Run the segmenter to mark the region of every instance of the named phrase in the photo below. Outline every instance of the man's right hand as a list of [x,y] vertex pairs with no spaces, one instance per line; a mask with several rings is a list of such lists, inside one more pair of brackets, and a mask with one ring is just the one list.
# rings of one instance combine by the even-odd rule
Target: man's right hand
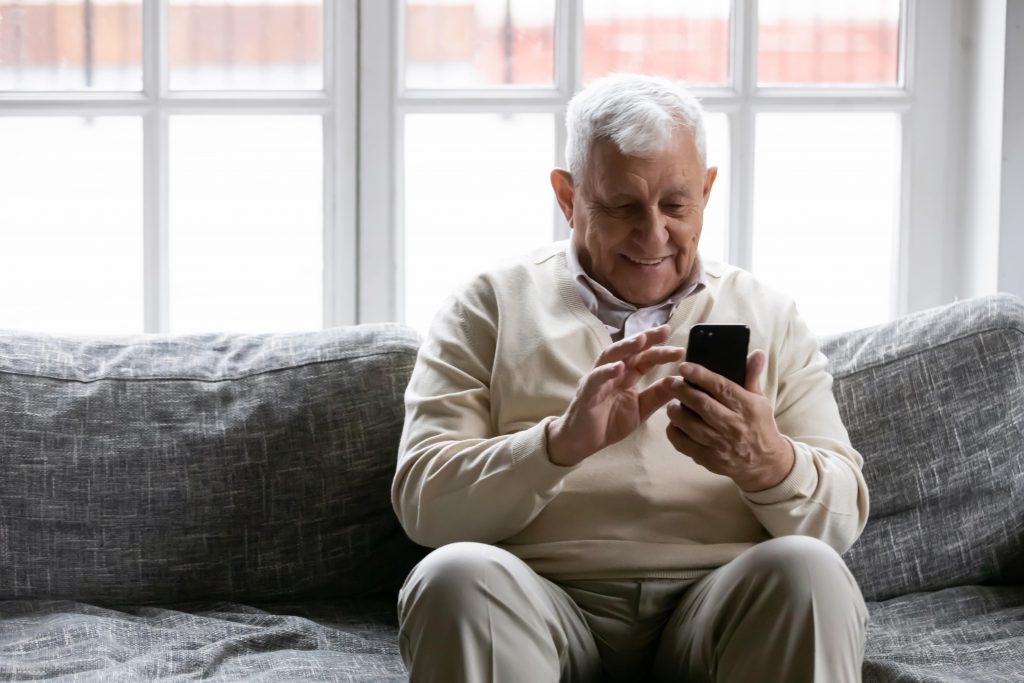
[[667,325],[663,325],[612,344],[598,358],[593,369],[578,382],[575,395],[566,413],[547,425],[547,442],[549,459],[557,465],[572,466],[604,448],[625,438],[634,431],[652,414],[672,398],[672,377],[666,377],[639,393],[634,387],[641,377],[657,365],[680,362],[685,357],[685,348],[659,345],[669,338],[672,329]]

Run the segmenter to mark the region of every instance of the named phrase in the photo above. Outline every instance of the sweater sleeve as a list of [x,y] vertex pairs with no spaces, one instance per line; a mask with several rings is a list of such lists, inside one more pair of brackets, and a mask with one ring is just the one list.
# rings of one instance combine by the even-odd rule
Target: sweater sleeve
[[803,535],[815,537],[827,543],[841,554],[849,549],[862,532],[869,514],[869,494],[862,474],[863,458],[852,446],[840,416],[832,390],[832,376],[826,371],[827,360],[818,348],[817,341],[795,309],[791,307],[787,329],[778,352],[778,386],[775,409],[776,422],[780,431],[794,447],[795,463],[789,475],[779,484],[767,490],[743,494],[746,503],[772,536]]
[[434,319],[429,334],[421,347],[405,397],[406,412],[397,468],[391,491],[393,507],[408,536],[417,543],[433,548],[457,541],[496,543],[524,529],[559,492],[563,478],[575,468],[556,465],[549,460],[546,444],[546,426],[553,416],[515,433],[496,434],[491,416],[490,389],[498,326],[496,307],[492,298],[481,293],[479,283],[465,294],[451,298]]

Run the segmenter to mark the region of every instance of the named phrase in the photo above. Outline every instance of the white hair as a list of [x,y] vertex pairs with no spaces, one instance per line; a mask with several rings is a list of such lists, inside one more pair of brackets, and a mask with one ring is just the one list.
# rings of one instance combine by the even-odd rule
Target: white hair
[[615,74],[595,81],[577,94],[569,102],[566,117],[567,138],[565,155],[574,184],[579,185],[583,178],[590,151],[595,141],[604,138],[614,142],[623,155],[648,157],[664,150],[669,146],[674,128],[682,124],[692,132],[700,163],[706,169],[706,149],[703,110],[697,99],[683,86],[661,77],[631,74]]

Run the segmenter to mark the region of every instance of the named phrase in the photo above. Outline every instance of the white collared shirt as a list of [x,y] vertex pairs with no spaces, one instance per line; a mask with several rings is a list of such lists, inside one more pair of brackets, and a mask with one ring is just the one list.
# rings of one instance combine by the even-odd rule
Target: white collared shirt
[[574,241],[570,236],[566,249],[568,264],[574,282],[586,307],[604,324],[612,339],[616,341],[663,324],[668,321],[680,301],[702,290],[706,285],[704,268],[699,253],[695,259],[690,275],[663,302],[642,308],[621,300],[587,274],[580,263]]

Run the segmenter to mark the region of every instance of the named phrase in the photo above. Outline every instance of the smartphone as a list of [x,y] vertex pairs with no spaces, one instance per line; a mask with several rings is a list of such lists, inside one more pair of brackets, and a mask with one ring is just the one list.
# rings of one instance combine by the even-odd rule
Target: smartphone
[[698,324],[690,329],[685,361],[700,365],[742,386],[745,384],[746,366],[750,330],[745,324]]

